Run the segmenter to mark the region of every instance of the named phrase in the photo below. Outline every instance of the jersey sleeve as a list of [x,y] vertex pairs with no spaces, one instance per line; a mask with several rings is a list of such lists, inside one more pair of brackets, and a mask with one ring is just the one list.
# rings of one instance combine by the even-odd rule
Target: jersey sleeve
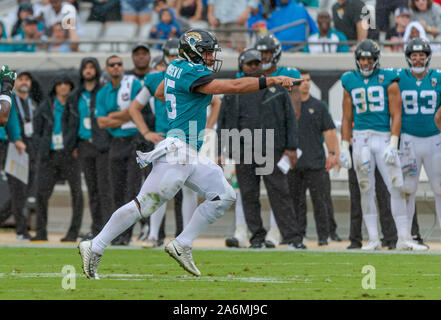
[[302,78],[301,77],[300,71],[295,68],[291,68],[287,67],[284,75],[293,78],[298,79]]
[[185,92],[193,93],[197,87],[210,82],[214,79],[210,70],[202,65],[189,65],[190,67],[184,71],[180,78],[185,81],[180,82],[183,86]]
[[134,100],[142,88],[142,85],[140,81],[136,79],[134,79],[132,84],[131,95],[131,100]]
[[400,78],[399,75],[398,70],[394,69],[386,69],[385,71],[384,69],[385,82],[387,86],[388,86],[394,82],[399,82]]
[[346,72],[341,76],[341,80],[343,88],[347,91],[350,92],[351,90],[350,84],[351,82],[351,76],[352,72]]
[[19,119],[17,111],[15,104],[11,105],[10,113],[8,121],[6,125],[6,129],[9,137],[12,142],[14,142],[20,139],[21,137],[21,131]]

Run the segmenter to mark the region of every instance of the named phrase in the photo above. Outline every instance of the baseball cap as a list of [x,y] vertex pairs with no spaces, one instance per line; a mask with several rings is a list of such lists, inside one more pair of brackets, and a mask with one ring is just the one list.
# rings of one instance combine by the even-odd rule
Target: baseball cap
[[394,13],[394,17],[397,17],[401,15],[406,15],[411,16],[411,14],[408,8],[404,7],[400,7],[396,9]]
[[132,48],[132,53],[138,49],[141,48],[147,49],[145,50],[150,51],[150,47],[147,44],[143,43],[139,43],[135,44]]

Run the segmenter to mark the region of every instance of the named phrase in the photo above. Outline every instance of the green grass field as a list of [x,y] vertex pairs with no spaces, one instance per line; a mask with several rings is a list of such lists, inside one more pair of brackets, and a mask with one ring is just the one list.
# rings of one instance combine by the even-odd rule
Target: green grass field
[[[441,254],[406,254],[303,251],[261,250],[194,250],[193,254],[196,264],[202,273],[200,279],[190,276],[172,259],[162,250],[130,249],[107,249],[103,257],[99,270],[101,281],[87,280],[82,273],[79,254],[75,248],[0,247],[0,299],[105,299],[206,300],[216,300],[220,299],[239,300],[255,299],[259,300],[314,299],[441,299]],[[74,290],[66,290],[62,288],[63,275],[62,270],[65,265],[73,265],[77,272]],[[362,279],[367,275],[362,273],[362,269],[366,264],[375,267],[375,289],[366,290],[362,288]]]

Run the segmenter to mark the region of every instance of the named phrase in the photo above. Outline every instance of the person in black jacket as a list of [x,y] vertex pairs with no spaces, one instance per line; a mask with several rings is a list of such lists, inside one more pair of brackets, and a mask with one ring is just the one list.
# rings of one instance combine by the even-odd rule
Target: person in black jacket
[[57,181],[61,179],[66,179],[71,190],[73,214],[70,227],[65,237],[60,241],[76,241],[80,230],[83,213],[83,199],[82,195],[80,165],[76,152],[77,142],[78,113],[67,107],[68,96],[74,87],[72,80],[66,74],[60,74],[54,78],[48,98],[41,103],[34,118],[34,126],[40,159],[40,164],[38,176],[37,207],[36,211],[37,217],[36,235],[30,240],[35,241],[47,241],[47,224],[48,202]]
[[17,72],[17,78],[15,81],[15,86],[11,98],[12,107],[16,109],[21,132],[21,141],[25,144],[29,159],[28,183],[24,184],[20,179],[8,174],[9,198],[0,209],[0,224],[3,222],[13,213],[16,225],[17,241],[29,241],[31,237],[28,231],[27,222],[27,218],[24,213],[24,209],[27,199],[30,194],[33,185],[37,167],[37,150],[36,150],[33,137],[34,137],[33,120],[36,110],[37,103],[30,95],[34,81],[35,81],[30,72],[23,70]]
[[96,236],[108,220],[113,210],[113,200],[109,191],[110,180],[109,177],[109,163],[108,152],[110,147],[111,135],[104,129],[100,129],[94,116],[95,108],[96,95],[100,87],[99,81],[101,73],[99,62],[94,57],[87,57],[81,60],[80,71],[80,82],[78,87],[69,96],[67,102],[67,108],[73,114],[78,113],[78,121],[74,130],[78,133],[78,156],[84,176],[88,191],[89,201],[89,205],[92,219],[91,232],[81,237],[84,239],[90,239]]
[[[304,249],[301,236],[296,225],[293,205],[289,192],[287,177],[276,165],[283,155],[287,155],[292,168],[296,162],[297,136],[296,121],[289,94],[285,89],[279,86],[273,86],[257,92],[240,95],[228,95],[224,96],[218,121],[219,155],[225,147],[227,140],[230,147],[226,151],[229,157],[236,161],[237,178],[242,200],[247,225],[252,234],[250,240],[252,248],[265,248],[265,241],[266,231],[262,223],[259,200],[260,190],[260,175],[256,174],[256,169],[261,169],[271,163],[274,165],[270,173],[263,174],[263,178],[274,215],[281,232],[284,242],[289,243],[292,247]],[[248,49],[239,56],[240,66],[245,75],[258,77],[263,75],[261,64],[261,53],[254,49]],[[239,130],[250,129],[253,134],[253,143],[246,143],[245,139],[241,139],[240,147],[235,145],[232,149],[232,139],[223,137],[224,129],[235,129]],[[274,139],[265,139],[270,130],[274,130]],[[262,130],[262,141],[256,141],[258,131],[254,129]],[[267,160],[263,162],[254,155],[261,153]],[[252,155],[250,164],[247,160],[250,151]],[[235,155],[237,149],[240,149],[239,155]],[[248,148],[251,144],[254,147]]]

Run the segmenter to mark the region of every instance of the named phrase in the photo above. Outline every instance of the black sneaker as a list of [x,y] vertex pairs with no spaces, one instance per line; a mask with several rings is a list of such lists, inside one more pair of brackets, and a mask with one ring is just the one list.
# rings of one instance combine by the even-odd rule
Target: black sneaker
[[230,237],[225,240],[225,243],[227,247],[233,247],[237,248],[239,247],[239,243],[238,239],[234,237]]
[[362,245],[361,243],[357,242],[351,242],[351,244],[346,248],[349,249],[361,249]]
[[266,242],[253,242],[255,243],[251,243],[250,248],[257,249],[266,248],[265,243]]
[[59,240],[62,242],[76,242],[78,237],[76,236],[71,235],[67,235],[63,238]]
[[328,243],[327,239],[320,239],[318,242],[318,246],[324,246],[328,245]]
[[334,233],[336,234],[332,234],[330,237],[332,241],[340,242],[343,240],[337,235],[339,234]]
[[37,233],[37,235],[31,238],[30,241],[48,241],[48,239],[46,235],[38,235]]
[[299,243],[293,243],[289,244],[289,247],[293,249],[307,249],[307,247],[301,242],[297,242]]

